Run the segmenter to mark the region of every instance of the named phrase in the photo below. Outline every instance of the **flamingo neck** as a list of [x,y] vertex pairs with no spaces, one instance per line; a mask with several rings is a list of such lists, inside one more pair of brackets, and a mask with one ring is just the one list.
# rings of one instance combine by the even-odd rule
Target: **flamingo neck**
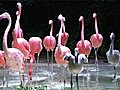
[[61,22],[63,29],[64,34],[65,32],[65,25],[63,20],[62,23]]
[[84,41],[84,20],[82,20],[82,24],[81,35],[81,39],[83,43]]
[[[21,16],[21,7],[18,6],[18,11],[16,12],[17,20],[16,20],[15,29],[18,30],[20,28],[20,16]],[[17,13],[18,12],[18,13]]]
[[9,22],[4,34],[3,41],[3,49],[6,53],[8,51],[7,40],[8,33],[10,29],[11,25],[11,21],[12,23],[11,18],[10,16],[8,19]]
[[99,34],[98,30],[97,21],[97,17],[95,17],[95,29],[97,36]]
[[115,39],[111,40],[110,48],[109,49],[111,55],[113,53],[114,45],[114,40]]
[[18,30],[20,27],[20,21],[19,23],[20,19],[20,15],[18,15],[16,21],[15,26],[15,30]]
[[59,30],[58,39],[58,49],[61,53],[61,42],[62,30],[62,24],[61,22],[60,32]]
[[17,36],[15,35],[13,35],[13,39],[15,44],[19,45],[17,40]]
[[17,19],[18,17],[18,24],[19,22],[18,28],[20,28],[20,21],[21,11],[21,7],[18,7],[19,11],[18,12]]
[[53,22],[51,25],[50,36],[52,36],[53,30]]
[[[17,17],[14,30],[13,33],[15,34],[13,35],[14,43],[18,44],[16,43],[18,43],[17,40],[18,35],[15,35],[19,33],[19,26],[20,28],[19,23],[20,15],[17,15]],[[16,34],[16,32],[17,32],[17,33]]]

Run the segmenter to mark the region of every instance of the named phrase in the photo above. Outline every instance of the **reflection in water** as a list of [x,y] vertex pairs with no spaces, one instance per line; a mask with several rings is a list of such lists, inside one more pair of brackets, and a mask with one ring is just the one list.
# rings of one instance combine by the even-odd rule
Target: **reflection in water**
[[[80,90],[120,90],[117,88],[120,88],[120,73],[119,71],[120,67],[117,68],[118,73],[117,74],[117,79],[116,81],[112,81],[112,77],[114,76],[114,71],[111,65],[107,64],[98,65],[100,70],[96,72],[97,71],[89,71],[90,75],[90,77],[88,80],[87,68],[89,67],[93,68],[96,66],[93,64],[94,65],[90,64],[84,64],[85,68],[83,72],[77,76],[79,76],[79,82]],[[39,66],[37,72],[37,77],[36,74],[36,68],[34,63],[33,68],[33,85],[36,85],[36,80],[38,85],[46,85],[48,89],[49,90],[64,90],[62,89],[66,88],[66,90],[70,90],[70,72],[67,70],[65,70],[66,79],[66,83],[64,88],[64,83],[59,81],[60,79],[60,77],[63,78],[65,77],[61,77],[60,74],[60,67],[57,66],[59,65],[54,64],[53,67],[54,68],[53,71],[54,72],[53,75],[53,80],[50,80],[50,77],[48,77],[49,72],[48,69],[45,68],[49,66],[48,65],[43,63],[38,65]],[[20,85],[20,82],[19,73],[14,72],[10,71],[9,70],[8,81],[8,90],[11,88],[13,89],[10,89],[13,90],[14,85],[15,86]],[[1,67],[0,72],[0,86],[1,90],[3,86],[3,71],[1,70],[3,70]],[[75,90],[77,89],[75,81],[75,75],[73,75],[73,90]],[[26,72],[25,77],[26,85],[29,85],[29,81],[27,71]]]

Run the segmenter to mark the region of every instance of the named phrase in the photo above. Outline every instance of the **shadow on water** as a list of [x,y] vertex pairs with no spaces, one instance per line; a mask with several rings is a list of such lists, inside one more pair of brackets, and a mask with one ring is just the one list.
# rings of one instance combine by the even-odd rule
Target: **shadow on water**
[[[113,82],[112,77],[113,79],[114,73],[114,71],[112,66],[108,64],[103,64],[99,65],[99,69],[100,69],[98,72],[94,71],[92,71],[92,68],[96,67],[95,66],[94,64],[85,64],[84,71],[80,74],[79,75],[79,89],[82,90],[120,90],[120,71],[119,73],[120,67],[117,68],[117,80]],[[35,65],[34,63],[33,68],[33,86],[38,86],[43,85],[47,86],[47,90],[71,90],[70,87],[70,73],[66,68],[65,70],[66,80],[65,87],[63,81],[62,82],[63,78],[61,75],[60,68],[61,67],[53,63],[53,79],[50,79],[50,75],[48,69],[48,65],[44,63],[39,63],[39,70],[36,70]],[[8,89],[6,90],[17,90],[13,87],[16,87],[21,84],[20,83],[19,73],[11,71],[9,71],[8,80]],[[3,70],[1,67],[0,72],[0,90],[3,90]],[[76,85],[75,79],[75,75],[73,75],[73,90],[77,90]],[[29,82],[28,78],[27,69],[26,72],[25,77],[26,85],[29,86]],[[88,77],[87,70],[88,68],[91,69],[91,70],[89,70],[90,75],[89,76],[89,80]],[[36,85],[36,80],[37,82],[38,85]],[[37,72],[37,77],[36,75]]]

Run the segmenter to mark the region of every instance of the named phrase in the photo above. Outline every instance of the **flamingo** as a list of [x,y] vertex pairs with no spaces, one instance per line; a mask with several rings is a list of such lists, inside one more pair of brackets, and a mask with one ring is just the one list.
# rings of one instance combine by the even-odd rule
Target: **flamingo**
[[[34,61],[34,56],[36,52],[37,54],[37,61],[35,62],[37,62],[40,55],[40,51],[41,52],[43,48],[42,45],[42,41],[40,37],[31,37],[29,40],[30,50],[31,50],[30,54],[31,58],[30,61],[29,72],[30,80],[32,80],[32,65]],[[38,70],[38,65],[37,67],[37,72]]]
[[25,59],[29,59],[30,58],[29,54],[30,56],[30,46],[27,40],[23,38],[23,32],[21,28],[20,27],[20,22],[21,8],[22,7],[21,3],[17,3],[18,7],[19,12],[18,10],[16,13],[17,17],[15,25],[15,27],[12,33],[14,41],[12,43],[12,47],[17,48],[24,54],[25,58]]
[[[91,51],[91,44],[88,40],[84,40],[84,17],[82,16],[80,16],[79,21],[83,22],[82,23],[81,36],[81,40],[77,42],[76,48],[77,46],[78,50],[78,53],[81,54],[85,54],[87,57],[88,58]],[[87,68],[87,80],[91,79],[90,78],[89,68],[88,70]]]
[[[24,56],[22,52],[18,49],[14,48],[8,48],[7,43],[7,39],[8,33],[10,29],[12,21],[11,22],[11,17],[9,13],[6,12],[0,15],[0,19],[8,19],[9,22],[4,34],[3,39],[3,46],[4,56],[6,61],[6,65],[10,68],[8,69],[11,69],[15,71],[19,71],[21,76],[21,73],[23,77],[24,69],[25,69],[24,64]],[[21,84],[23,84],[24,78],[21,78]]]
[[81,40],[77,42],[77,45],[76,45],[78,49],[79,54],[84,54],[88,56],[86,57],[88,57],[91,51],[91,44],[88,40],[84,40],[84,17],[82,16],[80,16],[79,21],[83,22],[82,23],[81,37]]
[[102,44],[103,40],[103,36],[101,34],[100,35],[98,31],[97,20],[97,14],[95,12],[93,15],[93,18],[95,18],[95,30],[96,34],[93,34],[90,38],[91,44],[92,42],[92,47],[94,48],[95,52],[95,63],[97,66],[98,68],[98,63],[97,52],[99,48]]
[[56,41],[55,37],[52,36],[53,28],[53,21],[51,20],[49,20],[49,23],[51,26],[50,36],[46,36],[43,40],[43,44],[45,48],[47,51],[47,55],[48,67],[49,65],[49,59],[48,55],[49,57],[48,52],[51,51],[52,51],[52,57],[51,55],[52,59],[52,63],[51,61],[52,65],[51,63],[52,68],[51,66],[52,71],[51,69],[51,75],[53,72],[53,64],[52,66],[53,62],[53,51],[56,45]]
[[65,59],[62,57],[64,57],[66,53],[71,53],[70,49],[67,47],[62,45],[61,42],[62,29],[63,25],[62,27],[62,21],[63,17],[60,15],[59,14],[58,19],[61,20],[61,26],[58,36],[58,43],[56,48],[55,49],[55,54],[54,54],[56,62],[59,64],[67,64],[69,62],[63,60]]
[[16,22],[16,28],[14,28],[13,32],[14,32],[17,38],[23,38],[24,36],[23,35],[23,31],[20,27],[20,19],[22,6],[20,2],[17,3],[18,9],[18,11],[16,13],[17,17]]
[[114,46],[115,34],[112,32],[110,36],[111,43],[109,49],[106,54],[108,62],[112,65],[113,65],[114,69],[114,73],[115,71],[113,79],[116,79],[116,67],[118,67],[120,60],[120,52],[118,50],[114,50]]
[[[59,16],[64,18],[62,20],[61,18],[61,23],[63,28],[63,32],[61,36],[61,44],[65,46],[68,40],[69,35],[66,31],[65,33],[65,27],[64,20],[65,22],[65,17],[61,16],[63,15],[61,13]],[[58,35],[59,34],[55,35],[58,36]]]
[[[66,61],[65,62],[64,57],[67,53],[71,53],[70,49],[67,47],[61,44],[61,40],[62,30],[63,26],[62,25],[62,21],[63,17],[60,15],[59,14],[58,19],[61,20],[61,25],[60,30],[58,34],[58,43],[56,49],[55,47],[55,51],[54,55],[56,63],[60,65],[64,65],[68,64],[68,61]],[[65,85],[65,79],[64,81],[64,87]],[[64,69],[63,70],[64,72]]]
[[78,48],[75,48],[74,51],[75,55],[74,56],[71,54],[66,54],[66,57],[65,55],[64,59],[69,61],[68,66],[69,70],[71,73],[71,83],[70,81],[71,85],[71,90],[72,90],[73,84],[72,79],[72,75],[75,74],[76,74],[76,80],[77,86],[77,90],[79,90],[78,78],[78,74],[82,72],[84,69],[83,68],[83,64],[84,62],[88,62],[88,61],[87,57],[83,54],[79,54],[78,52]]

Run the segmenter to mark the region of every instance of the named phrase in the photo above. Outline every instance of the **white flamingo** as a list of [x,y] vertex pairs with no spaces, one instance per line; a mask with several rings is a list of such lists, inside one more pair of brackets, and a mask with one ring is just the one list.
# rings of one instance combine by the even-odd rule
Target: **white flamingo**
[[106,54],[108,62],[112,65],[113,65],[114,69],[114,73],[115,71],[113,79],[116,79],[116,68],[119,64],[120,60],[120,52],[118,50],[114,50],[114,46],[115,34],[113,33],[111,33],[110,38],[111,42],[110,46],[109,51],[108,50]]

